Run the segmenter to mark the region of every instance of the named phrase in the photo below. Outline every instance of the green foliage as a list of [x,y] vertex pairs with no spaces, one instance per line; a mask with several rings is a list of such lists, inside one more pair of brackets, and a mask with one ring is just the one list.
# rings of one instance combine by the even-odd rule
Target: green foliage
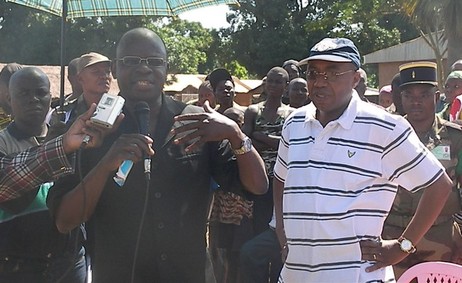
[[429,39],[428,43],[434,51],[439,67],[440,77],[440,84],[442,83],[444,75],[443,73],[444,69],[442,59],[445,50],[439,50],[438,41],[447,42],[447,60],[448,68],[454,62],[462,57],[462,50],[460,47],[462,43],[462,31],[460,27],[462,24],[462,20],[460,16],[462,13],[462,1],[458,0],[442,0],[438,1],[426,0],[395,0],[398,4],[402,6],[405,13],[416,27],[420,30],[422,34],[429,34],[435,31],[442,31],[443,38],[434,38],[431,42]]
[[[90,51],[100,52],[114,59],[116,42],[123,33],[132,28],[142,26],[156,30],[164,40],[169,51],[170,73],[201,73],[206,74],[218,66],[227,68],[238,77],[262,78],[270,68],[281,65],[287,59],[299,60],[305,58],[314,44],[323,38],[337,36],[348,37],[356,43],[362,55],[384,48],[414,37],[418,34],[416,30],[402,13],[402,0],[291,0],[287,1],[273,0],[239,0],[240,8],[233,7],[228,17],[231,27],[227,29],[215,30],[208,30],[195,23],[190,23],[177,19],[159,19],[155,17],[123,17],[83,18],[68,20],[65,53],[65,62]],[[25,64],[52,64],[56,65],[60,63],[60,18],[49,14],[0,0],[0,34],[2,41],[0,48],[0,62],[16,61]]]
[[[235,9],[233,14],[230,18],[232,25],[228,32],[228,39],[231,43],[230,48],[236,53],[236,59],[247,67],[251,73],[261,77],[273,66],[280,65],[287,59],[302,59],[307,56],[310,48],[317,42],[325,37],[348,37],[356,43],[361,53],[365,54],[399,43],[402,30],[412,30],[412,26],[402,17],[397,17],[398,11],[389,9],[389,3],[379,0],[346,0],[342,1],[332,0],[290,1],[266,0],[241,0],[239,9]],[[301,5],[307,1],[307,5]]]
[[248,79],[249,77],[249,75],[247,69],[238,62],[235,60],[234,60],[230,62],[226,64],[225,63],[225,68],[233,75],[241,79]]
[[[200,66],[206,63],[209,48],[212,44],[213,38],[209,31],[197,23],[189,23],[179,19],[167,20],[154,17],[128,17],[80,18],[68,20],[65,47],[65,63],[82,54],[92,51],[98,52],[115,59],[115,51],[117,42],[121,35],[130,29],[137,27],[147,27],[157,32],[164,40],[169,52],[169,62],[170,72],[179,73],[198,73]],[[60,46],[61,18],[50,14],[19,5],[0,0],[0,36],[3,42],[0,46],[0,62],[9,62],[16,61],[23,64],[60,65]]]
[[58,17],[43,14],[31,9],[15,4],[7,3],[2,0],[0,3],[0,38],[2,38],[2,43],[0,46],[0,58],[2,62],[11,62],[15,61],[22,62],[27,62],[31,64],[44,64],[58,62],[60,52],[59,48],[60,20]]
[[198,73],[198,66],[205,63],[207,60],[207,52],[209,47],[213,40],[209,32],[198,23],[191,23],[178,19],[174,19],[169,24],[162,26],[156,30],[160,37],[164,39],[169,55],[170,72],[191,74]]

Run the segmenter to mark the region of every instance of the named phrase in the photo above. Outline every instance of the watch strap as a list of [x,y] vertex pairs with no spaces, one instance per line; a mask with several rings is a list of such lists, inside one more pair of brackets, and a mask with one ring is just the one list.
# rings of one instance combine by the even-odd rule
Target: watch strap
[[252,147],[252,142],[250,138],[246,136],[241,143],[241,145],[240,147],[236,149],[232,149],[234,154],[237,155],[241,155],[251,151]]
[[[399,244],[402,251],[407,253],[410,254],[415,253],[417,249],[416,248],[414,244],[408,239],[403,236],[400,236],[398,239]],[[401,243],[406,242],[410,243],[411,246],[410,249],[404,249],[403,244]]]

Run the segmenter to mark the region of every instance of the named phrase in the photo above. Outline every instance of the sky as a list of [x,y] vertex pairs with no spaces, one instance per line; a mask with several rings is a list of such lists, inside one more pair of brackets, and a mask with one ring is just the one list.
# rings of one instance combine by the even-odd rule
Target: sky
[[229,9],[226,4],[222,4],[218,5],[201,8],[196,9],[180,14],[179,16],[181,19],[193,22],[200,22],[204,28],[214,28],[216,29],[224,27],[230,27],[226,20],[226,14]]

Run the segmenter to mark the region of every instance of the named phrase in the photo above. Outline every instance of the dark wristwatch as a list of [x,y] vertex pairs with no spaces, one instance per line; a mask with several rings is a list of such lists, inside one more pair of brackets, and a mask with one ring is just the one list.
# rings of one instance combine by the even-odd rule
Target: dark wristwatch
[[406,238],[402,236],[401,235],[398,239],[398,242],[400,245],[401,250],[406,253],[411,254],[416,252],[416,248],[412,242]]
[[252,142],[250,138],[246,136],[241,143],[240,147],[236,149],[232,149],[234,154],[237,155],[241,155],[246,153],[250,151],[251,151],[252,147]]

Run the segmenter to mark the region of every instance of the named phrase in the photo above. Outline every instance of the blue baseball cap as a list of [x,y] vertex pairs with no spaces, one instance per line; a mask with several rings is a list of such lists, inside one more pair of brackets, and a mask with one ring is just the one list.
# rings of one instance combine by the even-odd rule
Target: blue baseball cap
[[357,48],[352,41],[346,38],[325,38],[315,45],[314,45],[310,51],[309,57],[303,60],[304,62],[308,62],[312,60],[321,60],[335,62],[350,62],[355,65],[356,69],[359,69],[361,65],[360,60],[360,56],[359,52]]

